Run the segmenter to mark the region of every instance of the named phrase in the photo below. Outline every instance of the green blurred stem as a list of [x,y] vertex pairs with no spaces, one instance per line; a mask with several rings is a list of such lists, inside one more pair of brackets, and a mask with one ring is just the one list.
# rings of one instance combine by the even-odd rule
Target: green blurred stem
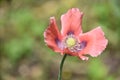
[[66,53],[63,57],[61,62],[60,65],[58,77],[58,80],[61,80],[62,78],[62,70],[64,62],[67,56],[67,55]]

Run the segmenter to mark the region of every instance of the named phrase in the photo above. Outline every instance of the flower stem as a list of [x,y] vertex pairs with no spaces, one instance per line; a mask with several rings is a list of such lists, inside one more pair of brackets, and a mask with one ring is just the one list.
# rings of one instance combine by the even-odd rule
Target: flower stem
[[62,59],[61,63],[60,64],[59,72],[58,76],[58,80],[61,80],[62,78],[61,79],[62,75],[62,70],[64,62],[67,56],[67,54],[65,54]]

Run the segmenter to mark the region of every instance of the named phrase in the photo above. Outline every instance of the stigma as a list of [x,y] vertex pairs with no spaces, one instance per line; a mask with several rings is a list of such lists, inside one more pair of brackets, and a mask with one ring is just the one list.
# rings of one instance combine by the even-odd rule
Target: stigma
[[80,43],[74,35],[67,35],[67,36],[64,41],[64,45],[66,49],[67,48],[69,51],[74,52],[78,52],[82,50],[86,47],[87,43],[86,41],[81,41]]
[[76,39],[72,37],[69,37],[66,39],[66,43],[67,47],[71,47],[75,46],[76,42]]

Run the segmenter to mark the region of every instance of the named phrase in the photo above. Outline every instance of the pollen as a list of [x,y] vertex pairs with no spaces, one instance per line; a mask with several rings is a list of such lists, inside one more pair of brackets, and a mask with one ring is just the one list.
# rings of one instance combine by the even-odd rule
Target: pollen
[[66,43],[67,47],[72,47],[76,45],[76,39],[72,37],[68,37],[70,38],[67,38]]

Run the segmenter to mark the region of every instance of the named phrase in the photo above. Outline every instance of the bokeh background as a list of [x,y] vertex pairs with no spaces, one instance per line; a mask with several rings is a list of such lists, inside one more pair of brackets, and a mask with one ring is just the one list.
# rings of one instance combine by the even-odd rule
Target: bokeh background
[[92,58],[92,57],[87,61],[83,61],[79,59],[76,57],[68,56],[65,62],[63,70],[63,80],[120,80],[120,0],[0,0],[0,76],[1,80],[57,80],[57,76],[60,62],[62,58],[62,57],[59,53],[55,53],[45,45],[43,35],[44,30],[48,27],[49,21],[50,16],[55,16],[57,20],[59,27],[61,26],[60,23],[60,18],[62,14],[66,12],[69,8],[75,7],[79,8],[84,14],[82,28],[84,33],[98,26],[101,26],[109,42],[109,43],[106,49],[101,55],[96,58]]

